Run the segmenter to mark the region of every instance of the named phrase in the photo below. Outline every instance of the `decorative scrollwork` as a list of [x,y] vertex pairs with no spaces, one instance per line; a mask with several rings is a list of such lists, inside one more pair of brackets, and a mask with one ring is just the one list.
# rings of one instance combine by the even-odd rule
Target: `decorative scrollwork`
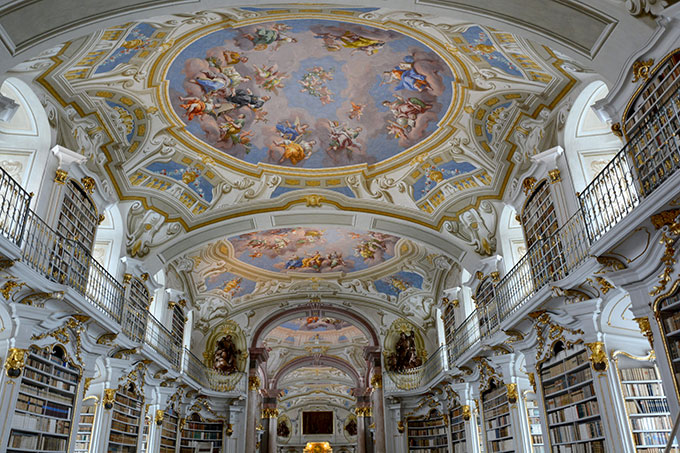
[[[550,314],[544,310],[540,310],[528,314],[534,321],[533,326],[536,332],[537,337],[536,360],[546,360],[551,357],[552,351],[551,345],[558,341],[562,341],[566,347],[576,343],[576,341],[569,341],[565,338],[567,333],[573,336],[583,335],[585,333],[580,329],[573,329],[562,326],[554,322]],[[546,352],[546,346],[548,346],[547,356],[545,358]],[[550,345],[546,344],[550,340]]]

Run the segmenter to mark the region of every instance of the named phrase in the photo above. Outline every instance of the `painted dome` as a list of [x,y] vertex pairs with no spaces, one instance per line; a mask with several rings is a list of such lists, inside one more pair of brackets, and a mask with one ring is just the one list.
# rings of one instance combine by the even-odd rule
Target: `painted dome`
[[175,114],[191,135],[221,152],[254,165],[261,163],[299,168],[329,168],[381,162],[427,140],[438,129],[452,102],[454,75],[450,67],[435,50],[418,40],[401,32],[364,23],[309,18],[267,21],[220,29],[195,38],[179,52],[170,64],[167,74],[169,101]]

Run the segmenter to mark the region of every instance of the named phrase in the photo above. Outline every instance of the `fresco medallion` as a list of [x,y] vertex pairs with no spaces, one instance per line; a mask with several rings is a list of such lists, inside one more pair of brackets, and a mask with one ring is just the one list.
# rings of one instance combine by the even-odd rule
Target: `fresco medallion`
[[271,21],[214,31],[197,39],[183,49],[173,60],[166,75],[172,109],[192,136],[224,153],[253,165],[260,163],[299,168],[330,168],[361,164],[375,164],[398,154],[425,140],[437,130],[452,101],[454,76],[450,67],[437,53],[421,41],[400,32],[344,21],[304,18]]
[[395,246],[399,238],[391,235],[377,232],[355,230],[333,227],[320,229],[316,228],[299,227],[297,228],[283,228],[249,233],[229,238],[234,250],[234,257],[242,262],[270,271],[287,273],[292,272],[308,273],[349,272],[364,270],[387,261],[395,256]]

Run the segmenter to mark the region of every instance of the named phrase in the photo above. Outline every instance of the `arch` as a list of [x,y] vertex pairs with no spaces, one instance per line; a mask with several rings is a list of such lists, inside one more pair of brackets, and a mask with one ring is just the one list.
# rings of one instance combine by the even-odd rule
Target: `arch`
[[357,388],[363,387],[363,380],[352,365],[342,359],[335,357],[323,355],[316,356],[310,356],[300,357],[292,360],[280,368],[270,382],[270,388],[276,389],[279,382],[284,376],[292,371],[302,367],[311,366],[327,366],[332,367],[344,372],[354,380]]
[[323,305],[317,306],[302,305],[276,312],[274,315],[264,320],[256,329],[251,342],[251,348],[262,347],[262,342],[267,334],[275,327],[283,322],[300,317],[300,314],[308,313],[311,311],[318,312],[320,316],[333,315],[340,319],[350,322],[362,331],[366,336],[369,342],[369,346],[380,347],[379,338],[374,327],[365,319],[358,314],[350,310],[332,305]]

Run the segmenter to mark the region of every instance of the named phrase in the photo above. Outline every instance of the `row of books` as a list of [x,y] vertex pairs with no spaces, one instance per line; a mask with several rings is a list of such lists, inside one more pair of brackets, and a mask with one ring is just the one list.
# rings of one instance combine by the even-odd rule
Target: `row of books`
[[409,436],[423,436],[432,435],[430,436],[445,435],[446,433],[446,428],[443,426],[437,428],[421,429],[411,429],[410,427],[408,432]]
[[132,397],[124,394],[121,394],[119,390],[115,395],[115,401],[122,404],[123,405],[131,407],[135,407],[139,405],[140,401],[137,399],[136,395]]
[[76,371],[67,371],[53,366],[37,359],[29,355],[26,361],[26,365],[37,370],[45,372],[45,373],[65,379],[71,382],[78,382],[78,375]]
[[59,420],[51,418],[47,418],[29,414],[15,413],[12,418],[12,427],[17,429],[37,431],[47,432],[51,432],[59,434],[69,434],[71,425],[69,420]]
[[223,424],[212,424],[192,422],[187,422],[184,428],[190,430],[207,431],[222,431]]
[[136,445],[137,441],[137,436],[133,435],[117,433],[112,431],[109,438],[110,442],[114,442],[119,444],[130,445]]
[[432,446],[436,447],[441,446],[445,446],[447,442],[445,438],[419,438],[415,439],[413,438],[409,438],[409,446],[420,447],[425,447]]
[[75,392],[76,386],[75,384],[71,384],[55,378],[49,376],[37,371],[25,368],[23,372],[25,377],[34,381],[36,381],[64,391],[72,393]]
[[122,432],[136,434],[138,431],[138,427],[135,425],[130,424],[122,423],[114,418],[111,423],[111,428]]
[[29,354],[42,358],[60,366],[73,370],[75,372],[77,372],[76,368],[71,364],[50,352],[42,350],[36,348],[32,348]]
[[492,453],[503,452],[515,452],[514,442],[513,438],[500,441],[491,441],[487,442],[488,446],[488,451]]
[[672,332],[680,329],[680,311],[679,311],[670,315],[663,320],[664,324],[668,331],[668,332]]
[[432,426],[441,426],[443,422],[443,419],[439,418],[435,419],[425,420],[418,420],[408,421],[408,424],[409,428],[429,427]]
[[35,434],[27,434],[12,432],[9,442],[9,447],[30,451],[31,450],[49,450],[53,451],[66,450],[67,441],[68,439]]
[[594,389],[592,384],[590,382],[569,392],[553,397],[546,397],[546,409],[551,410],[560,407],[576,403],[580,401],[588,399],[594,396]]
[[669,347],[669,351],[671,356],[671,359],[676,359],[680,358],[680,339],[674,339],[670,337],[667,337],[667,343]]
[[644,430],[648,431],[663,430],[668,430],[672,429],[672,425],[670,419],[666,416],[657,416],[655,417],[636,417],[630,418],[631,424],[633,430]]
[[553,446],[553,453],[610,453],[605,450],[605,443],[602,439],[597,441],[567,445]]
[[504,438],[510,436],[509,426],[504,426],[506,427],[500,428],[487,430],[487,439],[491,441],[492,440],[494,440]]
[[603,437],[602,425],[600,420],[594,420],[596,421],[587,422],[576,425],[564,425],[550,428],[550,437],[553,443],[564,443]]
[[599,413],[599,408],[597,400],[592,400],[572,406],[570,406],[554,412],[548,413],[548,422],[552,424],[575,421],[581,418],[598,415]]
[[672,58],[665,66],[658,71],[645,89],[640,94],[635,103],[635,109],[632,115],[630,115],[626,122],[627,132],[631,133],[631,128],[646,115],[650,115],[654,107],[663,102],[675,91],[676,87],[673,86],[680,76],[680,69],[674,65]]
[[45,415],[65,419],[70,419],[69,413],[71,408],[68,406],[50,402],[46,402],[38,398],[25,395],[19,394],[16,405],[16,408],[21,411],[29,412],[40,415]]
[[[541,374],[544,381],[564,373],[586,362],[587,357],[584,351],[575,355],[573,350],[563,350],[557,353],[553,359],[553,363],[548,365],[544,365]],[[569,358],[565,361],[568,356]]]
[[140,410],[138,409],[134,409],[119,405],[120,404],[114,404],[114,418],[123,421],[127,423],[132,423],[136,424],[139,418]]
[[642,414],[653,413],[668,412],[669,410],[668,404],[665,398],[663,399],[635,400],[631,400],[625,401],[626,409],[629,415],[632,414]]
[[448,451],[448,447],[446,446],[441,446],[443,447],[435,448],[421,448],[417,447],[413,448],[409,448],[409,452],[412,453],[449,453]]
[[33,385],[26,381],[22,381],[20,388],[20,392],[27,395],[40,397],[45,398],[51,401],[65,403],[70,405],[73,401],[73,397],[68,396],[51,391],[51,389],[38,387]]
[[486,428],[488,429],[492,429],[507,425],[510,423],[510,419],[509,412],[508,414],[500,416],[499,417],[486,420]]
[[188,431],[182,431],[182,437],[187,439],[210,440],[218,440],[222,438],[222,433],[213,431],[192,431],[186,432]]
[[467,446],[465,441],[457,443],[456,442],[453,446],[453,453],[468,453]]
[[663,396],[663,390],[660,383],[642,383],[638,384],[623,384],[623,392],[625,397],[650,396]]
[[633,437],[636,445],[642,445],[663,446],[665,447],[668,441],[669,433],[667,432],[644,432],[640,433],[633,433]]

